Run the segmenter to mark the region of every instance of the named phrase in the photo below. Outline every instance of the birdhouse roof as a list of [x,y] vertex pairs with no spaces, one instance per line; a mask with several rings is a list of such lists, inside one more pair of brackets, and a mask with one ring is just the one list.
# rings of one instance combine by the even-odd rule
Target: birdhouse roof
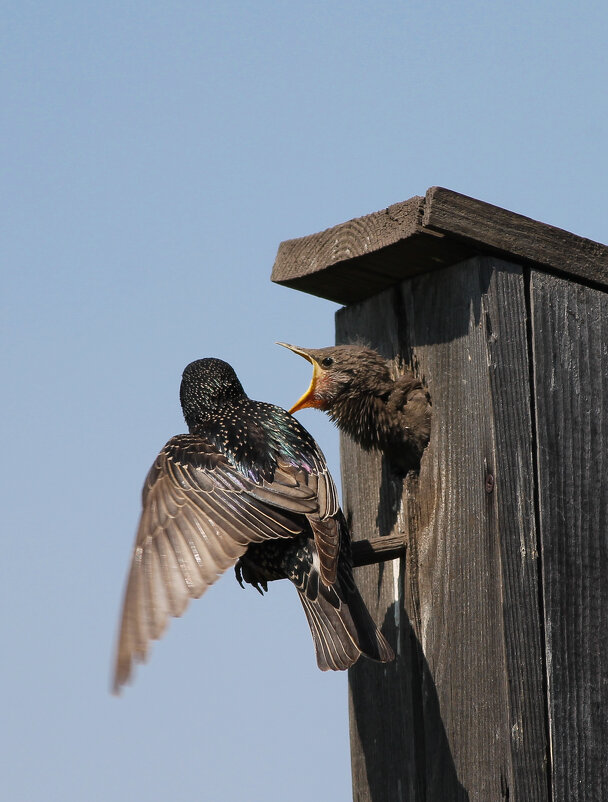
[[318,233],[281,242],[271,276],[274,282],[343,304],[349,304],[365,299],[406,278],[455,264],[478,254],[494,254],[513,262],[533,266],[603,288],[608,288],[608,246],[507,210],[441,187],[430,187],[424,197],[416,196],[377,212],[351,220]]

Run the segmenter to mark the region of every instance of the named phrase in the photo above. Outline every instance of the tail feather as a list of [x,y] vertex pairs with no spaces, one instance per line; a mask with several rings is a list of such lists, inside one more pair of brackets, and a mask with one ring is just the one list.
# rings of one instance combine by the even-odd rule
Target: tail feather
[[304,608],[314,642],[318,666],[322,670],[343,670],[351,666],[359,657],[361,652],[352,636],[346,627],[346,622],[336,613],[336,609],[326,603],[322,606],[318,601],[312,601],[302,594],[299,595]]
[[338,597],[334,587],[328,587],[319,582],[319,591],[314,598],[299,590],[299,595],[309,624],[315,647],[318,665],[321,670],[345,670],[354,664],[362,654],[375,661],[387,662],[395,658],[393,651],[388,643],[373,621],[358,591],[354,585]]

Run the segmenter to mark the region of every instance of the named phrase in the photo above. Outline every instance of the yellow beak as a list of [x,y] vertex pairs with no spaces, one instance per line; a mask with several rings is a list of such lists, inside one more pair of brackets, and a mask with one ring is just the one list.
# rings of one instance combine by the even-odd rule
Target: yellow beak
[[315,397],[316,388],[323,376],[325,372],[319,365],[304,349],[282,342],[276,342],[281,346],[285,347],[304,358],[312,364],[313,368],[313,373],[309,388],[293,406],[289,410],[290,414],[307,407],[318,408],[323,408],[323,402],[319,399]]

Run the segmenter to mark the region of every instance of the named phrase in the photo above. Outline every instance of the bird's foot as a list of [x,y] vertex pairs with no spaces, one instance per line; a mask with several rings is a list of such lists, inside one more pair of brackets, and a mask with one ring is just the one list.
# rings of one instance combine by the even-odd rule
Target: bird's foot
[[266,579],[256,565],[246,557],[241,557],[236,563],[234,568],[236,578],[240,586],[244,589],[244,582],[251,585],[262,595],[268,591],[267,583]]

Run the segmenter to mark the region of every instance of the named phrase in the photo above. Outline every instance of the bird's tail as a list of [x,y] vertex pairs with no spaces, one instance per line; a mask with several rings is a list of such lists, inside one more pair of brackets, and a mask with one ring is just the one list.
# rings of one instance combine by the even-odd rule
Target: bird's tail
[[394,652],[374,622],[351,576],[338,577],[337,583],[329,587],[319,580],[317,574],[316,581],[309,581],[306,588],[298,591],[309,624],[315,647],[318,666],[322,670],[344,670],[353,665],[362,654],[375,661],[388,662],[394,659]]

